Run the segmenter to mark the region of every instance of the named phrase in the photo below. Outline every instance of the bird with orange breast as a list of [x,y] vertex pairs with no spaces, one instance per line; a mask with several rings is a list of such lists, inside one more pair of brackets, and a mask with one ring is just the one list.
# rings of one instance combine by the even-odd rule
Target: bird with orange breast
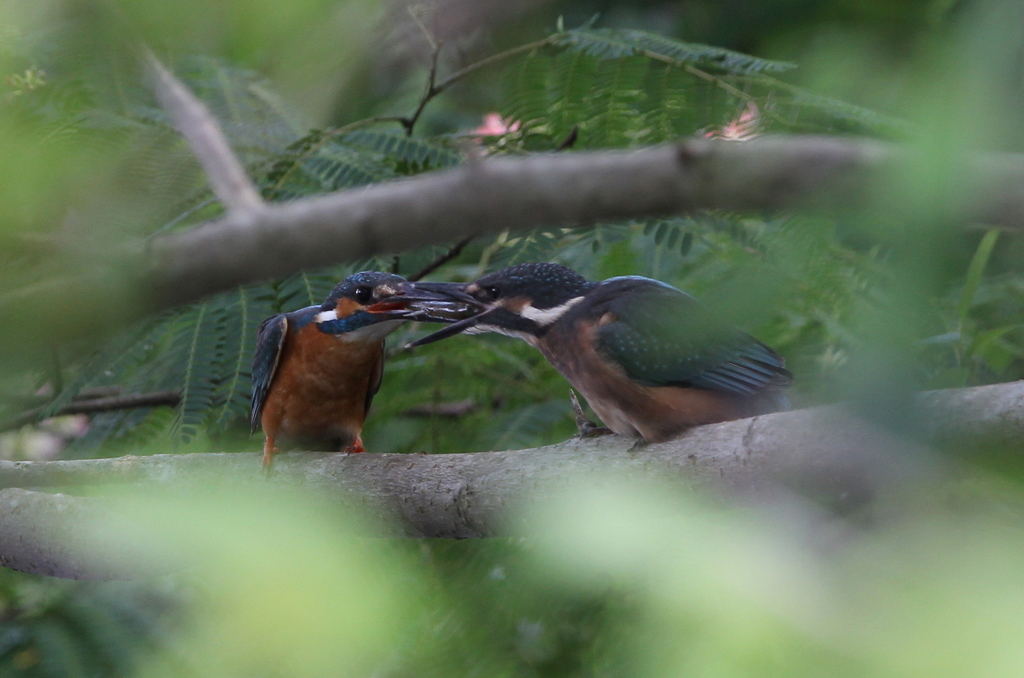
[[252,410],[250,422],[253,433],[259,425],[265,434],[263,470],[269,472],[279,445],[307,450],[364,452],[361,434],[372,400],[381,386],[384,362],[384,339],[407,319],[422,318],[423,314],[409,309],[410,302],[434,300],[435,311],[451,310],[456,318],[459,304],[427,292],[411,290],[410,283],[398,275],[366,271],[350,275],[337,285],[323,304],[276,315],[265,320],[258,330],[252,372]]
[[[475,313],[409,345],[418,346],[460,333],[496,332],[525,340],[537,349],[582,394],[605,424],[615,433],[654,442],[666,440],[693,426],[747,417],[788,408],[785,390],[793,378],[780,355],[762,342],[717,318],[713,312],[694,298],[663,282],[638,276],[617,277],[598,282],[589,281],[567,267],[551,263],[529,263],[514,266],[486,275],[471,283],[413,283],[419,291],[445,294],[475,308]],[[437,302],[428,301],[419,303],[424,310]]]

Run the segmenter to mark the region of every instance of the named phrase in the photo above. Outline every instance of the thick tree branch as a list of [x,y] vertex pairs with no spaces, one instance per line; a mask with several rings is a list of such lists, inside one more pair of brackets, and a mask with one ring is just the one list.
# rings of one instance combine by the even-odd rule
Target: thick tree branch
[[[631,449],[633,441],[616,436],[571,440],[556,445],[519,451],[431,455],[291,453],[279,456],[272,483],[291,484],[341,497],[390,522],[397,534],[462,538],[514,533],[520,528],[510,522],[510,508],[538,487],[562,485],[591,473],[667,474],[685,487],[712,487],[745,493],[782,485],[837,502],[856,502],[891,487],[903,494],[939,468],[935,457],[925,453],[924,444],[967,445],[972,452],[990,445],[1019,448],[1024,434],[1024,381],[1000,385],[926,393],[917,398],[919,441],[886,433],[837,406],[775,414],[695,428],[674,441]],[[99,511],[103,500],[74,498],[10,488],[98,485],[136,483],[155,496],[158,491],[200,486],[207,495],[219,484],[248,485],[255,491],[268,486],[259,473],[259,456],[254,454],[194,454],[48,462],[0,462],[0,496],[0,562],[28,571],[94,577],[98,570],[74,565],[76,554],[58,536],[74,533],[80,511]],[[104,545],[118,567],[131,570],[131,554],[125,555],[126,545]]]
[[[214,222],[127,246],[121,254],[120,278],[97,266],[81,278],[49,281],[0,297],[0,321],[27,328],[44,327],[48,340],[102,330],[111,322],[189,302],[254,281],[286,276],[301,270],[490,233],[689,212],[702,209],[755,210],[762,209],[835,211],[879,206],[877,188],[892,190],[914,173],[916,156],[904,148],[873,141],[807,136],[777,136],[740,143],[700,139],[634,150],[490,158],[455,169],[263,207],[255,213],[230,212]],[[928,207],[947,221],[979,222],[1017,228],[1024,225],[1024,155],[981,155],[959,169],[956,188],[933,195]],[[83,302],[61,316],[61,326],[46,312],[51,299],[70,296]],[[38,336],[25,334],[24,343],[30,347]]]
[[152,53],[146,50],[145,59],[157,97],[161,105],[170,116],[179,132],[186,138],[192,151],[204,169],[214,192],[228,211],[247,215],[259,210],[263,204],[258,192],[231,148],[217,121],[204,104],[200,101],[162,65]]
[[[337,262],[506,230],[593,223],[604,220],[690,212],[701,209],[858,209],[873,204],[872,189],[897,181],[900,172],[910,172],[912,158],[909,151],[877,142],[818,137],[766,137],[743,143],[695,139],[680,144],[617,152],[549,154],[520,158],[494,158],[456,169],[267,207],[253,218],[229,214],[217,222],[153,240],[149,274],[161,306],[184,303],[242,284]],[[1018,227],[1024,224],[1024,156],[988,156],[962,169],[963,194],[948,192],[936,197],[950,219]]]

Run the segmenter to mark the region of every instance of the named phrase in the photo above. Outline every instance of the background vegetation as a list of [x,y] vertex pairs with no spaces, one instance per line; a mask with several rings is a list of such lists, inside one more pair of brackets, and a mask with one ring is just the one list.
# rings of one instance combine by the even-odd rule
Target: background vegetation
[[[689,291],[784,354],[797,379],[792,400],[801,406],[848,399],[892,421],[910,391],[1024,378],[1024,287],[1018,235],[948,223],[928,199],[952,184],[967,150],[1020,150],[1020,10],[1012,3],[924,0],[917,2],[616,2],[514,3],[497,18],[458,2],[423,4],[263,0],[248,5],[20,3],[0,4],[0,294],[12,294],[70,266],[91,266],[120,240],[191,228],[220,213],[197,164],[141,80],[129,52],[131,39],[145,38],[216,114],[267,200],[286,200],[455,166],[478,154],[564,153],[671,141],[694,134],[734,139],[779,132],[857,135],[908,143],[921,153],[921,177],[892,187],[872,207],[834,219],[785,214],[721,213],[501,235],[472,242],[431,277],[462,280],[520,261],[557,260],[594,279],[632,273],[654,277]],[[896,675],[1020,675],[1020,464],[1009,461],[908,510],[885,509],[878,515],[822,516],[814,504],[790,496],[763,512],[719,498],[682,497],[666,488],[638,488],[621,479],[586,479],[556,501],[536,499],[529,540],[366,544],[359,519],[288,497],[190,502],[180,513],[194,519],[186,536],[157,515],[145,522],[151,535],[211,544],[211,564],[195,572],[142,582],[73,584],[0,571],[0,667],[12,675]],[[442,247],[350,263],[246,287],[68,344],[40,347],[32,362],[3,355],[2,412],[13,421],[31,406],[40,420],[85,393],[178,391],[179,406],[119,410],[92,416],[59,455],[74,458],[173,451],[257,450],[246,424],[254,330],[265,316],[319,302],[342,276],[368,267],[412,274],[447,250]],[[428,329],[410,324],[389,340],[392,353],[364,440],[373,452],[466,452],[530,447],[562,440],[574,432],[565,383],[532,348],[503,337],[459,338],[410,353],[397,348]],[[10,457],[31,456],[32,426],[6,438]],[[471,400],[465,414],[452,418],[428,414],[440,404]],[[423,99],[433,59],[443,92]],[[503,133],[477,130],[490,112],[502,118]]]

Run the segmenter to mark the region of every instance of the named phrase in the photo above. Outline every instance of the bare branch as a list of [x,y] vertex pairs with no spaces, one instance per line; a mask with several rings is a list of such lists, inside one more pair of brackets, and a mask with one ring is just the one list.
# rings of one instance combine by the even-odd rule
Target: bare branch
[[[877,189],[899,185],[922,168],[908,149],[875,141],[809,136],[767,136],[741,143],[692,138],[680,144],[616,151],[489,158],[450,170],[278,204],[268,204],[255,214],[231,213],[195,228],[127,244],[121,254],[122,278],[99,266],[78,278],[51,280],[0,297],[0,322],[46,334],[46,340],[101,331],[111,323],[195,300],[254,281],[287,276],[297,271],[491,233],[690,212],[703,209],[844,211],[881,205]],[[948,220],[1020,228],[1024,221],[1024,154],[977,155],[960,166],[957,188],[934,195],[930,204]],[[50,300],[73,295],[82,302],[56,322],[46,311]],[[43,337],[25,332],[24,344]]]
[[429,263],[407,279],[411,281],[416,281],[420,280],[459,255],[463,249],[473,238],[470,236],[461,240],[444,253]]
[[165,111],[169,114],[179,132],[183,135],[208,176],[212,189],[228,211],[248,214],[258,211],[263,203],[258,192],[232,150],[217,121],[202,102],[197,99],[152,53],[146,50],[145,57],[157,97]]
[[[438,65],[443,43],[440,42],[434,43],[431,38],[432,49],[431,66],[426,87],[414,112],[408,117],[400,121],[405,128],[407,136],[412,136],[415,125],[422,113],[428,103],[443,90],[437,89],[436,80]],[[424,26],[423,30],[429,37],[429,33]]]
[[[715,208],[736,210],[813,208],[837,210],[871,204],[873,188],[893,179],[912,159],[907,151],[878,142],[807,136],[803,137],[763,137],[743,144],[694,138],[678,146],[670,145],[616,152],[585,152],[485,159],[473,165],[359,189],[267,206],[256,219],[241,219],[230,214],[215,223],[152,240],[152,277],[160,306],[183,303],[248,282],[287,275],[305,269],[487,233],[679,213]],[[1024,156],[992,157],[963,169],[965,196],[945,195],[951,218],[1016,226],[1024,223]]]
[[475,399],[469,398],[464,400],[421,405],[410,408],[402,412],[402,416],[411,417],[428,417],[459,418],[472,412],[478,407]]
[[46,407],[36,407],[0,423],[0,432],[11,430],[39,421],[47,416],[60,416],[78,414],[88,414],[145,407],[168,406],[177,406],[181,397],[180,392],[172,390],[122,395],[111,395],[104,397],[76,398],[70,403],[49,414]]

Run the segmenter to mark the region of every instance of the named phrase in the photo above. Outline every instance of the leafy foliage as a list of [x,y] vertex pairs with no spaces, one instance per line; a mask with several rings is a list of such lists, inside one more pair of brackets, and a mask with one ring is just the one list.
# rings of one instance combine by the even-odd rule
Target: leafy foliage
[[[524,261],[555,259],[595,277],[637,272],[666,280],[722,304],[725,313],[785,351],[798,374],[838,375],[854,333],[849,329],[866,292],[882,285],[880,250],[843,243],[829,223],[728,214],[706,214],[584,229],[565,228],[508,234],[470,245],[458,263],[447,266],[448,276],[470,278],[484,271]],[[757,131],[895,131],[900,125],[877,114],[811,94],[770,77],[794,65],[634,30],[585,27],[556,33],[547,44],[503,66],[499,111],[520,124],[504,136],[484,140],[489,153],[548,150],[577,130],[576,148],[604,148],[663,142],[721,127],[755,104]],[[129,329],[86,361],[72,362],[73,378],[50,406],[53,411],[85,387],[121,386],[127,393],[180,388],[183,397],[174,417],[144,409],[96,415],[89,435],[75,446],[81,455],[104,443],[107,455],[167,434],[182,442],[244,430],[255,327],[268,315],[320,302],[339,278],[357,269],[392,267],[393,261],[369,261],[337,266],[269,283],[249,286]],[[455,368],[440,349],[427,348],[412,356],[394,355],[388,366],[384,397],[378,398],[366,433],[373,450],[448,450],[535,445],[571,432],[563,383],[530,348],[498,339],[452,341],[463,357]],[[416,137],[362,123],[301,133],[302,121],[258,76],[209,59],[183,60],[178,69],[217,115],[269,199],[282,200],[379,182],[460,163],[453,136]],[[184,145],[167,125],[164,114],[139,93],[136,102],[118,113],[79,101],[72,128],[80,134],[112,135],[133,152],[133,163],[170,209],[162,222],[150,224],[152,234],[186,228],[216,214],[217,209]],[[453,422],[401,416],[419,404],[473,398],[478,412]],[[957,350],[988,355],[1015,335],[1009,329]],[[728,308],[729,298],[747,295],[743,287],[757,270],[759,304],[745,304],[746,313]],[[402,254],[401,270],[411,272],[444,249]],[[800,381],[807,398],[833,393],[827,378]],[[512,369],[514,388],[496,386],[504,369]],[[415,327],[402,330],[395,343],[423,331]],[[436,375],[458,369],[440,389]],[[749,313],[756,306],[776,312]]]
[[42,581],[4,569],[0,574],[0,673],[30,677],[73,676],[136,676],[143,658],[140,647],[166,646],[166,639],[173,632],[178,614],[180,586],[172,580],[138,583],[95,583],[82,585],[72,582]]
[[[0,571],[0,674],[132,676],[153,648],[170,655],[168,671],[142,675],[188,675],[188,660],[209,662],[212,653],[179,657],[175,605],[199,590],[201,602],[232,592],[220,631],[248,630],[252,612],[270,614],[238,650],[245,661],[283,636],[292,672],[310,654],[327,651],[369,629],[405,634],[366,675],[907,675],[972,675],[1019,665],[989,644],[1019,637],[1020,492],[1000,478],[982,478],[986,499],[968,516],[913,517],[901,525],[871,515],[870,527],[832,515],[822,527],[818,507],[783,506],[812,536],[754,517],[688,502],[644,488],[636,498],[620,479],[587,501],[600,480],[566,491],[533,522],[533,539],[470,543],[402,541],[387,558],[377,559],[377,544],[336,539],[337,518],[321,506],[305,521],[242,520],[216,534],[206,525],[232,508],[227,502],[202,503],[187,538],[213,538],[230,566],[218,591],[153,581],[133,585],[53,583]],[[923,282],[911,276],[923,239],[868,227],[890,215],[850,215],[834,220],[789,215],[707,212],[688,216],[506,233],[472,243],[435,277],[462,280],[520,261],[555,259],[594,279],[626,274],[648,275],[692,292],[729,320],[783,352],[796,376],[795,403],[814,404],[849,396],[851,381],[879,373],[887,382],[867,395],[908,388],[977,384],[1024,377],[1024,282],[1018,270],[1019,243],[996,231],[948,238],[928,251],[938,263]],[[316,130],[259,75],[212,58],[180,58],[175,67],[220,119],[266,199],[281,201],[456,166],[462,159],[460,143],[491,154],[552,152],[576,129],[575,150],[667,142],[720,130],[753,109],[757,132],[831,132],[902,138],[911,131],[905,122],[785,82],[794,65],[642,31],[588,27],[554,33],[536,50],[490,64],[484,75],[499,86],[481,110],[500,110],[509,132],[484,139],[464,128],[470,113],[450,114],[448,133],[414,137],[372,119]],[[44,384],[57,389],[51,412],[86,388],[117,386],[129,393],[174,389],[182,392],[180,407],[127,410],[92,416],[90,432],[68,455],[94,456],[188,448],[256,450],[245,425],[255,328],[264,317],[319,302],[339,279],[353,270],[394,268],[410,274],[446,251],[441,245],[389,259],[355,262],[246,287],[137,323],[94,347],[64,346],[55,369],[17,386],[28,395]],[[530,346],[502,337],[461,337],[411,353],[393,349],[365,436],[370,450],[382,452],[451,452],[538,446],[573,434],[565,381]],[[127,78],[115,96],[46,62],[20,56],[4,86],[0,107],[40,138],[29,150],[49,159],[54,148],[102,149],[125,160],[125,195],[145,195],[147,210],[103,213],[116,236],[147,236],[194,227],[220,213],[191,154],[138,82]],[[364,567],[387,592],[417,592],[415,604],[366,595],[325,596],[324,579],[345,584]],[[30,269],[39,254],[0,225],[0,277]],[[0,185],[6,219],[20,228],[64,219],[21,209],[16,192]],[[322,643],[301,645],[341,614],[356,626]],[[458,400],[473,401],[467,415],[448,419],[436,406]],[[390,342],[393,348],[429,329],[410,324]],[[62,180],[59,163],[49,162],[46,186]],[[297,540],[267,551],[277,530]],[[864,359],[879,353],[891,356],[879,365]],[[258,534],[239,550],[243,530]],[[87,161],[87,172],[114,171]],[[218,651],[232,643],[212,634]]]
[[617,60],[634,55],[642,55],[678,63],[693,63],[714,67],[728,73],[741,74],[764,72],[782,72],[796,68],[795,64],[764,59],[717,47],[683,42],[649,32],[627,29],[579,28],[566,31],[557,35],[556,44],[606,60]]

